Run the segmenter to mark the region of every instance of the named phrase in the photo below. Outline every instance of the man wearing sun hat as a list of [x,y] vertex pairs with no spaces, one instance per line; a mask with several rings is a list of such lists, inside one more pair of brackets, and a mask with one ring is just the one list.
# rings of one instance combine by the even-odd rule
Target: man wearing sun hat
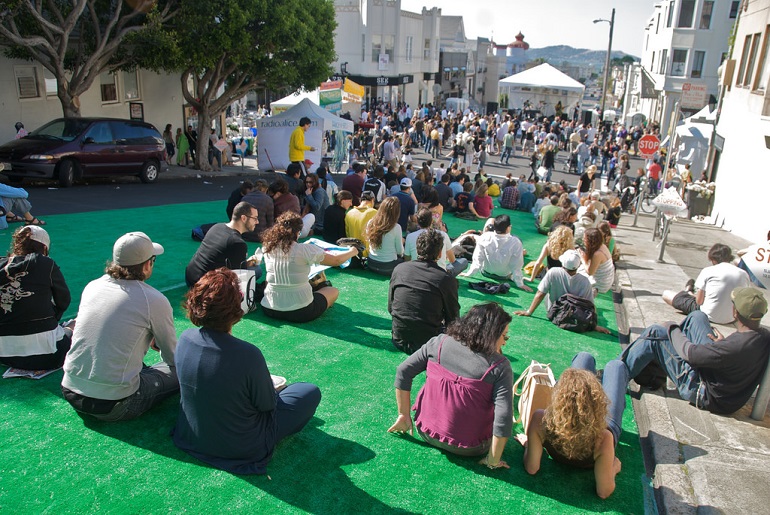
[[[174,365],[174,355],[177,343],[171,305],[164,295],[144,282],[152,276],[156,257],[164,253],[164,249],[142,232],[131,232],[120,237],[114,244],[112,261],[107,266],[105,275],[88,284],[82,294],[71,347],[65,361],[62,389],[65,398],[76,410],[104,421],[128,420],[137,417],[161,401],[180,390]],[[150,348],[160,352],[161,361],[151,366],[144,365],[143,360]]]
[[748,401],[763,376],[770,353],[770,332],[760,326],[761,319],[767,312],[769,306],[761,291],[751,287],[738,287],[731,292],[732,305],[737,331],[726,337],[711,327],[707,315],[699,310],[691,312],[680,325],[672,322],[650,326],[620,356],[629,369],[629,376],[633,378],[640,374],[648,364],[655,362],[664,368],[668,376],[676,385],[681,397],[697,407],[717,414],[728,414],[737,411]]

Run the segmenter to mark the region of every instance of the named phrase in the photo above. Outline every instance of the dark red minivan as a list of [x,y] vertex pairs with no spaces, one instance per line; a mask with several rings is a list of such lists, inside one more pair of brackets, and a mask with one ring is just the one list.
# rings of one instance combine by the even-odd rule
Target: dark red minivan
[[0,146],[0,170],[13,182],[20,182],[25,178],[57,180],[62,187],[69,187],[79,178],[127,175],[137,175],[144,183],[151,183],[157,180],[159,174],[167,169],[165,144],[158,130],[150,124],[131,120],[102,118],[61,118],[54,120],[23,137]]

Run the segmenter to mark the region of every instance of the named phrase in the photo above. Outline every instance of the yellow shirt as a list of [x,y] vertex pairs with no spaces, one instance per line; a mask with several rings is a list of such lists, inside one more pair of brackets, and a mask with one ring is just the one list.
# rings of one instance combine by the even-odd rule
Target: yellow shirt
[[366,237],[366,227],[368,223],[376,214],[377,210],[373,208],[366,208],[358,206],[350,209],[345,216],[345,221],[346,235],[351,238],[356,238],[362,241],[367,249],[363,252],[363,256],[368,256],[369,243]]
[[304,136],[305,132],[300,125],[291,134],[289,145],[289,161],[292,162],[305,161],[304,152],[311,149],[311,147],[305,145]]

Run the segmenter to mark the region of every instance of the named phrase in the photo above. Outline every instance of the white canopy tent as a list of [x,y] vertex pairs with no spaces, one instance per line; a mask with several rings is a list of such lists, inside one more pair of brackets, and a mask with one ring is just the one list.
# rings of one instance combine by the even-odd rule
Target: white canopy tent
[[337,116],[327,111],[305,98],[296,105],[281,114],[257,120],[258,138],[258,167],[262,170],[272,169],[279,170],[285,170],[290,163],[288,153],[288,147],[291,134],[302,117],[308,117],[311,121],[311,126],[305,134],[305,144],[317,148],[314,152],[306,151],[304,156],[318,166],[321,162],[322,154],[321,152],[324,132],[331,131],[353,132],[354,125],[352,121]]
[[[319,94],[319,89],[310,92],[304,91],[296,92],[276,101],[270,103],[271,115],[277,115],[282,113],[306,99],[310,100],[314,105],[320,105]],[[341,112],[350,114],[356,120],[360,116],[361,102],[353,102],[349,101],[343,97]]]
[[585,86],[545,62],[538,66],[513,75],[499,81],[499,93],[508,95],[508,105],[501,108],[508,108],[523,109],[526,102],[530,103],[532,109],[539,110],[546,115],[554,115],[556,103],[561,102],[565,114],[569,113],[583,98]]
[[[709,145],[714,128],[716,109],[712,113],[707,105],[702,110],[678,124],[675,130],[677,151],[676,163],[680,173],[686,164],[690,164],[693,172],[698,173],[706,169]],[[699,175],[693,179],[698,180]]]

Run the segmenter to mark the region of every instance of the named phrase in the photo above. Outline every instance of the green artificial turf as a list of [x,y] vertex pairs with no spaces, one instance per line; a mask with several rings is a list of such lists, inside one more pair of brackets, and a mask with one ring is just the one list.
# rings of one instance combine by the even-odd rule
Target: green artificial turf
[[[511,439],[503,456],[512,469],[489,471],[474,460],[444,453],[413,438],[385,433],[397,416],[393,383],[396,366],[405,358],[390,343],[390,320],[387,310],[387,279],[362,271],[334,271],[326,275],[341,292],[338,303],[315,322],[294,326],[268,319],[259,311],[248,316],[233,328],[234,335],[254,343],[262,349],[272,372],[290,380],[318,383],[324,396],[315,418],[303,431],[279,444],[266,476],[237,476],[208,467],[175,448],[169,436],[177,414],[178,397],[172,398],[135,421],[107,424],[79,417],[60,395],[61,370],[42,380],[0,379],[0,510],[10,513],[308,512],[313,513],[571,513],[587,512],[642,513],[644,509],[644,472],[637,431],[630,405],[624,414],[624,432],[616,452],[623,464],[614,495],[604,502],[594,495],[593,472],[570,469],[545,458],[538,476],[528,476],[521,465],[523,449]],[[74,299],[65,317],[75,317],[82,287],[102,273],[115,239],[126,231],[141,230],[166,247],[148,283],[166,293],[172,304],[178,334],[191,326],[180,307],[184,293],[184,267],[198,246],[189,236],[192,226],[223,218],[222,201],[47,217],[52,241],[51,255],[61,267]],[[532,318],[514,317],[505,351],[517,375],[534,359],[551,363],[557,375],[567,367],[576,351],[593,352],[600,367],[620,352],[616,336],[579,335],[560,330],[547,321],[543,305]],[[506,295],[490,296],[469,289],[467,279],[460,279],[461,312],[478,302],[497,300],[509,311],[527,308],[534,295],[514,288]],[[545,239],[534,230],[532,215],[507,210],[530,256],[536,256]],[[611,297],[608,293],[597,298],[600,324],[616,330]],[[451,236],[482,225],[445,216]],[[0,232],[0,246],[8,247],[11,231]],[[157,354],[151,351],[146,362],[157,361]],[[425,377],[416,382],[413,398]]]

